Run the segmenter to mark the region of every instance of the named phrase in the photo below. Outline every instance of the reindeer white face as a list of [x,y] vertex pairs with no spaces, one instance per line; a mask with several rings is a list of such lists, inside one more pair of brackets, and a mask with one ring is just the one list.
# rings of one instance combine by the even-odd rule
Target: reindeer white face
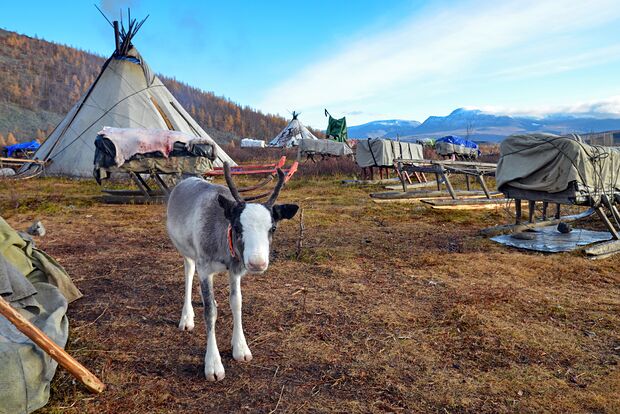
[[261,273],[267,269],[269,262],[270,243],[272,235],[275,230],[275,223],[270,212],[265,206],[258,204],[246,204],[239,218],[242,229],[243,253],[243,261],[247,271]]
[[274,204],[285,181],[285,175],[281,169],[277,169],[278,181],[271,195],[265,204],[248,203],[241,197],[232,179],[228,163],[224,163],[224,175],[231,194],[235,201],[221,195],[218,196],[218,202],[224,210],[224,214],[230,224],[228,235],[228,245],[232,257],[239,255],[239,259],[242,260],[246,270],[253,273],[263,273],[269,265],[269,255],[272,236],[276,229],[276,223],[283,219],[291,219],[297,212],[298,206],[294,204],[288,204],[278,205]]
[[269,206],[262,204],[235,202],[219,195],[218,202],[224,210],[224,214],[230,223],[231,229],[229,236],[229,249],[242,260],[245,268],[251,273],[262,273],[268,268],[270,248],[272,236],[276,229],[277,222],[283,219],[292,219],[298,210],[298,206],[294,204],[286,204]]

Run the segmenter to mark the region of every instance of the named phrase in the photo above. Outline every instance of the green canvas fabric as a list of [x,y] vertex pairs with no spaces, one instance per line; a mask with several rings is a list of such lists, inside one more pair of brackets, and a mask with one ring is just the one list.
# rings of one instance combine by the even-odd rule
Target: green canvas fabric
[[369,139],[365,140],[360,140],[357,142],[355,158],[358,165],[363,168],[368,167],[392,167],[394,159],[414,159],[418,160],[423,159],[423,147],[418,144],[406,142],[399,142],[387,139]]
[[[10,324],[5,318],[0,316],[0,414],[19,414],[32,412],[44,406],[48,402],[50,393],[50,384],[58,364],[48,355]],[[33,297],[37,304],[17,309],[19,313],[48,335],[55,343],[64,348],[68,338],[67,301],[56,287],[48,283],[35,281],[32,284],[38,293]],[[34,271],[40,277],[42,272]]]
[[325,139],[301,139],[299,142],[298,151],[300,155],[314,155],[314,154],[330,156],[343,156],[352,155],[353,151],[346,142],[337,142]]
[[326,131],[327,138],[340,142],[346,142],[348,139],[348,134],[346,122],[346,117],[336,119],[329,115],[328,124]]
[[[31,241],[25,240],[0,217],[0,283],[3,287],[1,293],[20,314],[40,329],[61,347],[65,347],[68,337],[68,321],[66,315],[68,302],[77,299],[82,295],[61,266],[54,259],[34,247]],[[14,414],[29,413],[43,407],[49,399],[50,383],[57,367],[57,363],[17,329],[5,318],[0,315],[0,414]]]
[[1,216],[0,218],[0,252],[22,275],[28,275],[36,269],[40,270],[47,275],[50,283],[57,287],[70,303],[83,295],[73,283],[70,277],[62,267],[51,257],[44,252],[34,247],[32,242],[24,239],[13,229],[8,224]]
[[610,193],[620,191],[620,149],[607,147],[584,144],[578,135],[560,136],[549,134],[524,134],[510,136],[503,141],[500,146],[500,159],[497,166],[496,177],[497,186],[500,191],[505,184],[520,189],[553,193],[564,191],[569,188],[570,183],[576,182],[578,186],[586,191],[599,195],[603,192]]

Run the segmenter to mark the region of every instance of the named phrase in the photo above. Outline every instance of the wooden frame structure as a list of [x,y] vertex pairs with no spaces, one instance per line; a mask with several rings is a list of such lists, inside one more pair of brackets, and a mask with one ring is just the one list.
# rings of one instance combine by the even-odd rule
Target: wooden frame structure
[[[390,201],[407,202],[419,200],[437,209],[469,209],[492,208],[509,200],[496,197],[502,193],[490,191],[484,177],[495,176],[496,164],[468,161],[446,160],[405,159],[394,159],[394,168],[403,190],[370,194],[377,201],[386,202]],[[467,188],[466,190],[456,190],[449,177],[454,174],[464,175]],[[409,186],[419,189],[420,185],[412,182],[414,177],[419,183],[436,185],[437,189],[433,191],[427,190],[409,190]],[[475,190],[471,188],[474,181],[478,182],[482,190]],[[427,174],[432,174],[436,177],[434,181],[428,181]],[[443,183],[446,190],[441,189]]]
[[171,190],[160,175],[160,172],[152,172],[148,173],[149,178],[152,178],[158,188],[152,188],[144,178],[142,173],[137,173],[129,170],[127,173],[138,188],[138,190],[125,190],[103,189],[102,192],[105,193],[103,197],[103,201],[110,204],[145,204],[149,203],[153,204],[164,203]]
[[425,174],[434,174],[437,185],[437,191],[441,191],[441,183],[445,184],[447,191],[453,200],[459,199],[449,178],[449,174],[460,174],[465,176],[466,181],[467,191],[471,191],[470,176],[478,181],[487,199],[492,199],[492,194],[483,178],[486,176],[494,176],[497,166],[497,164],[466,161],[410,159],[394,159],[394,168],[402,184],[403,192],[407,192],[407,185],[412,183],[410,175],[414,175],[418,181],[427,181]]
[[25,159],[18,158],[0,157],[0,168],[8,167],[9,168],[13,168],[20,167],[26,164],[31,164],[44,165],[47,163],[41,160]]
[[[255,165],[251,164],[232,166],[230,167],[231,175],[244,175],[277,174],[277,168],[283,168],[287,160],[286,156],[282,156],[277,163],[267,164],[259,164]],[[224,172],[223,167],[215,167],[214,169],[205,173],[204,176],[209,177],[224,176]]]
[[[153,171],[146,173],[130,171],[121,171],[127,173],[138,188],[138,190],[109,190],[105,189],[101,190],[106,194],[103,197],[104,202],[112,204],[123,204],[130,203],[139,204],[150,203],[155,204],[160,203],[164,203],[172,189],[160,175],[167,175],[178,176],[178,174],[166,174],[161,172]],[[268,175],[257,184],[237,189],[242,193],[254,191],[264,187],[272,181],[277,174],[277,169],[280,168],[285,174],[285,183],[287,183],[298,170],[298,163],[296,160],[288,169],[282,168],[287,160],[284,155],[277,163],[262,165],[242,165],[231,167],[231,175]],[[266,192],[254,195],[250,195],[243,197],[247,201],[253,201],[266,197],[271,194],[271,190]],[[223,167],[216,167],[214,170],[204,173],[205,177],[223,176]],[[148,178],[152,179],[156,186],[149,185]],[[143,178],[146,174],[147,179]]]

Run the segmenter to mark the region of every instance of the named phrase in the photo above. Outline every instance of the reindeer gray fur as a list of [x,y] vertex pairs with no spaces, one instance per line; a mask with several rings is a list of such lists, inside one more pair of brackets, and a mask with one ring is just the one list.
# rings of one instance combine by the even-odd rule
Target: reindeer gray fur
[[[268,201],[264,204],[246,203],[240,196],[231,178],[229,166],[225,163],[224,170],[228,187],[211,184],[200,178],[189,178],[178,184],[170,194],[167,211],[167,223],[168,233],[174,245],[184,258],[185,276],[185,299],[179,329],[191,331],[194,327],[194,313],[191,301],[193,277],[197,269],[200,281],[207,335],[207,347],[205,357],[205,377],[212,381],[223,379],[225,374],[215,336],[215,321],[217,317],[217,305],[213,292],[213,278],[216,273],[228,271],[230,287],[230,304],[233,316],[233,333],[232,340],[233,356],[235,360],[248,361],[253,358],[244,337],[241,319],[242,300],[240,286],[241,279],[247,272],[262,273],[268,268],[271,237],[277,221],[292,218],[299,207],[293,204],[275,205],[275,201],[284,182],[284,173],[278,169],[278,184]],[[232,242],[229,242],[229,225],[232,230]]]

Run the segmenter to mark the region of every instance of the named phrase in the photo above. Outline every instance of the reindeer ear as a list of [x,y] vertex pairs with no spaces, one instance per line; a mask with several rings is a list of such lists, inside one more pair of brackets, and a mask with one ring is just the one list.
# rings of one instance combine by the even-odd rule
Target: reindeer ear
[[272,207],[273,215],[275,221],[279,221],[283,219],[290,219],[294,217],[298,210],[299,206],[295,204],[283,204],[279,205],[277,204]]
[[218,194],[218,202],[219,204],[224,210],[225,217],[229,220],[231,220],[233,215],[232,214],[233,209],[235,205],[235,202],[227,198],[220,194],[219,196]]

